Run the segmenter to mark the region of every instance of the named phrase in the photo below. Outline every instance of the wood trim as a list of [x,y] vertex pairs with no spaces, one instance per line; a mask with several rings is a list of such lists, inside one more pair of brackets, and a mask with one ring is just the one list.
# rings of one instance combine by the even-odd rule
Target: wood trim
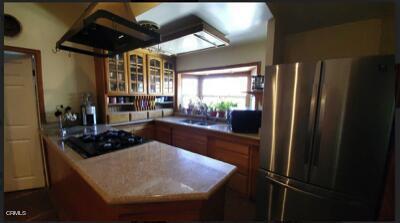
[[250,66],[256,66],[257,68],[257,73],[260,73],[261,71],[261,61],[256,61],[258,62],[253,62],[237,64],[229,65],[220,66],[212,67],[203,68],[187,70],[177,71],[177,73],[183,73],[194,72],[205,71],[212,70],[225,69],[241,67]]
[[43,80],[42,71],[41,52],[40,50],[24,48],[21,47],[7,46],[8,45],[4,46],[4,51],[11,51],[29,54],[33,56],[34,56],[35,60],[36,76],[36,80],[38,99],[40,121],[43,125],[47,123],[45,109],[44,99]]

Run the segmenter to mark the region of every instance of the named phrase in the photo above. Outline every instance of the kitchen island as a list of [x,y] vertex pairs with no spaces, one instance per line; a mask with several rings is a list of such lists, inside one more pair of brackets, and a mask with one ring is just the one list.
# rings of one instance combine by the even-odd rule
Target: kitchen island
[[84,159],[56,136],[47,134],[42,134],[45,149],[48,175],[52,200],[59,212],[60,218],[64,220],[149,220],[153,221],[164,220],[223,220],[224,198],[226,182],[235,171],[236,167],[232,165],[155,141],[90,158]]

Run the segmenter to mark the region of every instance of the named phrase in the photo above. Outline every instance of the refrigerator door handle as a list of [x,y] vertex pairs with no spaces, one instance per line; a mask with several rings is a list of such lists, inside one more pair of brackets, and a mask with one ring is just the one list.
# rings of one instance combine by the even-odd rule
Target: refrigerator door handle
[[325,113],[327,96],[326,91],[323,86],[324,86],[324,81],[325,77],[324,72],[324,67],[322,63],[321,66],[321,77],[319,85],[320,87],[320,95],[318,112],[318,116],[316,119],[316,133],[314,137],[313,148],[313,150],[312,165],[316,167],[318,166],[319,158],[320,147],[321,135],[321,130],[323,126],[324,118]]
[[311,100],[309,111],[308,135],[307,140],[305,145],[304,160],[304,164],[308,166],[309,160],[311,155],[310,152],[313,146],[315,127],[316,129],[316,116],[318,105],[318,101],[321,77],[320,77],[322,69],[322,63],[323,62],[319,61],[316,67],[313,85]]

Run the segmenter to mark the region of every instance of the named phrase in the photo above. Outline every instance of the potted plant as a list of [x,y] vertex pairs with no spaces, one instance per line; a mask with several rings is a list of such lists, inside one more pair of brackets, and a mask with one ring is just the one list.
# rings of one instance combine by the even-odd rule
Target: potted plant
[[225,118],[226,113],[227,109],[227,105],[226,102],[222,101],[220,102],[218,102],[215,107],[216,107],[216,108],[218,112],[218,117],[221,118]]
[[217,116],[217,112],[216,107],[214,103],[210,103],[208,106],[209,110],[209,113],[210,117],[215,117]]

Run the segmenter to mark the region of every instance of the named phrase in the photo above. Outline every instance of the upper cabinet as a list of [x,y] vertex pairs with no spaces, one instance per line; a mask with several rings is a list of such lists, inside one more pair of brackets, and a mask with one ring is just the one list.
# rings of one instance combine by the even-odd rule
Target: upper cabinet
[[149,94],[160,95],[162,94],[162,60],[161,58],[150,55],[148,55],[148,92]]
[[106,59],[106,69],[108,88],[108,93],[112,95],[113,94],[127,94],[128,92],[127,73],[125,61],[125,54],[119,54],[114,57]]
[[129,94],[138,95],[142,95],[147,93],[146,84],[146,55],[143,53],[138,52],[134,51],[130,51],[129,53],[128,51],[128,67],[129,89]]
[[163,63],[163,95],[174,95],[174,81],[175,73],[174,64],[173,62],[168,60],[164,60]]

